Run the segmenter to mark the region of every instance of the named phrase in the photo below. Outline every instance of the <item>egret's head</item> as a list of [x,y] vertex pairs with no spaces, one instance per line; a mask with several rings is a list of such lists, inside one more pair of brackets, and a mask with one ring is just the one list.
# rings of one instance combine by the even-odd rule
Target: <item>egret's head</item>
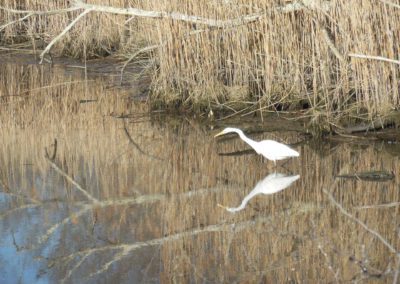
[[214,136],[215,137],[216,137],[229,133],[233,132],[237,133],[239,129],[229,127],[227,128],[226,128]]

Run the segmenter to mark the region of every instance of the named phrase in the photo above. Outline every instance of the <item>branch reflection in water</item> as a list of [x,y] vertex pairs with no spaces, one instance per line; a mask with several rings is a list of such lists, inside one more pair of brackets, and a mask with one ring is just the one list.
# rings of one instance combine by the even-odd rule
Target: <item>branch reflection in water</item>
[[262,180],[258,182],[254,188],[242,201],[241,205],[237,207],[228,207],[218,204],[218,206],[223,208],[230,212],[234,213],[244,209],[249,201],[254,197],[259,194],[273,194],[283,190],[291,185],[295,181],[300,178],[300,175],[295,175],[289,176],[279,173],[272,173],[267,176]]

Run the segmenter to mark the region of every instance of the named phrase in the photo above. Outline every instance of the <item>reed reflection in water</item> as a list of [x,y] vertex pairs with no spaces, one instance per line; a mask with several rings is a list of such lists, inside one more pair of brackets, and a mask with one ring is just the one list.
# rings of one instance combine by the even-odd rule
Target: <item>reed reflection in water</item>
[[267,176],[262,180],[258,182],[254,188],[241,202],[240,206],[236,207],[226,207],[219,204],[217,205],[233,213],[244,209],[249,201],[254,197],[259,194],[263,194],[267,195],[276,193],[285,189],[291,185],[295,181],[301,177],[299,175],[287,176],[283,174],[279,173],[272,173]]
[[[399,263],[396,254],[400,245],[399,235],[399,144],[350,139],[349,144],[323,140],[307,141],[295,148],[301,153],[299,158],[288,161],[287,167],[300,176],[288,189],[264,198],[254,198],[249,207],[237,214],[228,214],[216,204],[240,204],[243,196],[274,169],[272,163],[265,163],[252,150],[249,154],[220,157],[217,152],[229,153],[242,151],[245,146],[236,137],[223,139],[217,145],[210,127],[188,118],[148,113],[147,107],[129,100],[130,92],[113,88],[111,83],[103,78],[83,82],[81,73],[67,72],[60,65],[49,71],[50,66],[0,64],[0,283],[33,282],[88,283],[99,282],[135,283],[144,282],[213,282],[318,283],[356,281],[395,282]],[[305,139],[297,132],[294,122],[275,117],[256,133],[247,132],[256,140],[273,139],[292,145]],[[381,182],[334,178],[339,175],[385,169],[396,174],[393,179]],[[252,121],[233,124],[245,129]]]

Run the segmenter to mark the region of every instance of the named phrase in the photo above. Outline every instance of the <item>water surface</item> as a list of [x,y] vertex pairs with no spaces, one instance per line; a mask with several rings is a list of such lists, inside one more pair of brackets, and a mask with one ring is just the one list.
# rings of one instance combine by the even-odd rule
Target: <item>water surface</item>
[[[0,283],[153,283],[200,283],[301,283],[363,281],[390,283],[394,281],[400,264],[396,256],[400,246],[399,189],[399,143],[361,139],[338,142],[331,140],[314,140],[300,132],[301,124],[273,115],[262,122],[258,118],[230,121],[209,121],[201,123],[189,117],[150,113],[145,105],[131,101],[133,90],[118,88],[114,78],[86,76],[82,69],[67,69],[60,65],[53,66],[7,62],[3,60],[0,66]],[[278,163],[278,167],[258,156],[234,135],[216,139],[212,137],[225,125],[240,127],[255,140],[272,139],[292,145],[300,154],[299,158]],[[268,187],[280,177],[295,177],[288,186],[271,195],[258,194],[250,197],[242,209],[231,212],[221,207],[238,207],[244,198],[263,181],[270,180]],[[378,170],[394,174],[393,178],[383,181],[363,180],[356,175],[351,178],[335,177]]]

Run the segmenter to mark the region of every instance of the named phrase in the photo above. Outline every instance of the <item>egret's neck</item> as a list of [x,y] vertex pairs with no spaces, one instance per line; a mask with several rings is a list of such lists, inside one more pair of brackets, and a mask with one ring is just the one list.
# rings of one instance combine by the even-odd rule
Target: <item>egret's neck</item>
[[236,132],[240,137],[240,138],[248,144],[253,148],[256,150],[255,145],[257,145],[258,142],[251,139],[246,136],[245,135],[240,129],[237,129]]
[[233,208],[227,208],[228,211],[232,212],[236,212],[244,209],[249,201],[251,199],[256,195],[260,193],[258,190],[254,190],[248,194],[242,201],[240,206]]

